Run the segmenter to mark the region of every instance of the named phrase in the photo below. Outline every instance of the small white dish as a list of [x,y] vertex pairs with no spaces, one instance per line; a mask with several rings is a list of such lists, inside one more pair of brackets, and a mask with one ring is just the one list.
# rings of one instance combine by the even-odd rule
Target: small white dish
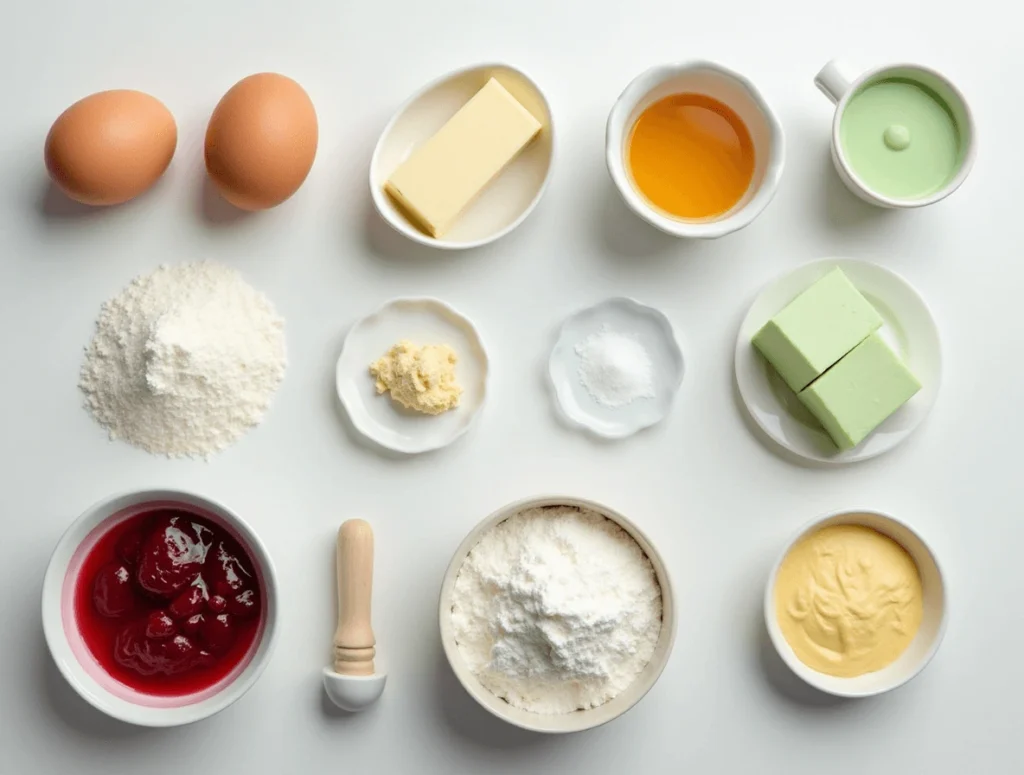
[[[617,511],[589,500],[572,497],[540,496],[514,502],[493,513],[474,527],[456,550],[442,581],[439,604],[439,626],[443,650],[455,676],[469,695],[489,713],[511,725],[536,733],[557,734],[579,732],[606,724],[627,712],[645,696],[659,679],[670,658],[676,635],[676,602],[667,565],[651,541],[636,524]],[[567,506],[594,511],[615,523],[633,538],[650,561],[660,586],[663,608],[661,629],[655,650],[649,662],[629,686],[617,696],[600,706],[568,713],[549,715],[531,712],[514,706],[485,687],[470,669],[460,654],[452,622],[453,597],[456,581],[467,556],[487,531],[519,512],[549,506]]]
[[[449,445],[467,431],[477,416],[486,396],[489,365],[488,357],[480,335],[471,321],[444,302],[431,298],[400,298],[389,301],[377,311],[354,324],[345,339],[336,367],[336,382],[338,395],[355,428],[366,437],[383,447],[407,454],[423,453]],[[394,401],[388,393],[377,395],[374,378],[369,373],[369,366],[403,338],[418,344],[448,344],[457,354],[456,377],[464,391],[456,408],[435,417],[406,409]]]
[[[866,460],[890,450],[908,438],[927,416],[936,401],[942,377],[941,345],[936,324],[925,302],[902,277],[876,264],[850,259],[830,258],[802,266],[769,284],[753,302],[740,328],[735,351],[735,374],[740,395],[751,416],[766,434],[782,447],[803,458],[824,463],[843,464]],[[801,292],[838,266],[883,317],[884,325],[880,332],[922,384],[920,392],[884,422],[855,449],[840,452],[822,427],[750,342],[757,331]]]
[[[74,521],[60,539],[52,555],[44,577],[42,597],[42,618],[45,640],[59,671],[78,694],[100,712],[129,724],[148,727],[169,727],[189,724],[212,716],[240,699],[257,681],[270,661],[278,633],[278,585],[274,567],[264,545],[250,527],[236,514],[225,506],[210,499],[184,491],[161,489],[134,491],[108,498],[92,506]],[[96,660],[80,633],[75,612],[75,587],[88,554],[115,525],[142,512],[169,507],[195,513],[222,527],[237,540],[247,552],[257,574],[264,605],[261,628],[249,652],[234,670],[215,685],[191,695],[165,696],[145,694],[127,686],[110,675]]]
[[[659,311],[627,298],[611,298],[573,314],[563,322],[548,361],[548,373],[558,406],[568,420],[604,438],[621,439],[659,422],[668,416],[684,375],[684,360],[670,321]],[[635,337],[649,354],[653,367],[654,397],[637,399],[621,407],[607,407],[596,401],[583,384],[579,373],[582,359],[576,348],[590,336],[603,330]]]
[[[537,205],[548,185],[553,167],[554,139],[552,115],[546,98],[536,83],[520,70],[506,64],[486,63],[469,67],[447,74],[428,84],[401,106],[385,127],[376,146],[370,163],[369,182],[373,202],[381,217],[394,229],[415,242],[441,249],[466,249],[482,246],[503,237],[521,224]],[[443,238],[433,238],[412,224],[383,190],[387,178],[415,149],[435,134],[493,76],[542,124],[541,132],[480,195],[466,210]]]
[[[877,695],[902,686],[922,671],[935,655],[945,634],[948,620],[947,609],[947,595],[942,570],[930,548],[912,528],[889,515],[875,510],[855,509],[828,514],[807,524],[787,543],[770,573],[764,599],[764,615],[770,639],[783,661],[797,676],[818,690],[838,697],[857,698]],[[897,660],[881,670],[851,678],[831,676],[813,669],[802,663],[784,637],[776,617],[774,589],[778,573],[784,559],[801,538],[826,527],[845,524],[863,525],[878,531],[900,544],[913,559],[921,579],[923,599],[923,618],[915,638]]]
[[[781,122],[756,86],[746,77],[716,63],[703,60],[690,61],[653,67],[638,75],[623,91],[610,112],[606,128],[606,164],[611,177],[627,205],[642,218],[660,230],[676,237],[710,239],[721,237],[748,226],[768,205],[777,190],[785,162],[785,140]],[[656,208],[634,186],[626,159],[632,129],[642,113],[652,104],[668,96],[682,93],[695,93],[713,97],[733,109],[747,127],[755,147],[755,165],[753,177],[746,193],[728,212],[714,218],[693,220],[677,218]]]

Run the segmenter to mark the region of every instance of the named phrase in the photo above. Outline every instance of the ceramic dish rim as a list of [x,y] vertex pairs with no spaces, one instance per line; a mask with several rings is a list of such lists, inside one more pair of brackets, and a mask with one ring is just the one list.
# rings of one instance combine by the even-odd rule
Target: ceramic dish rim
[[[450,304],[438,298],[430,296],[399,296],[387,300],[373,311],[357,319],[346,332],[335,366],[335,392],[354,428],[365,438],[385,449],[411,456],[434,451],[447,447],[462,437],[475,425],[488,397],[491,379],[490,356],[483,337],[473,321]],[[482,356],[483,386],[479,403],[473,410],[470,417],[457,432],[442,441],[413,448],[396,446],[380,441],[353,413],[341,385],[347,374],[343,374],[342,363],[353,336],[357,331],[390,308],[400,304],[439,307],[459,321],[466,332],[471,333]]]
[[[546,375],[549,388],[552,392],[558,409],[563,417],[576,426],[598,437],[611,440],[624,439],[663,422],[670,416],[686,373],[686,359],[671,322],[663,311],[627,296],[611,296],[590,305],[578,308],[565,317],[557,327],[547,362]],[[567,408],[555,374],[555,364],[560,345],[565,338],[567,328],[584,314],[612,304],[628,307],[637,314],[653,319],[665,334],[673,355],[673,364],[679,372],[673,382],[666,410],[660,417],[618,433],[598,429]]]
[[[831,256],[810,261],[791,268],[773,277],[761,285],[744,312],[737,331],[733,362],[733,381],[746,413],[770,442],[789,453],[807,461],[826,466],[835,467],[855,465],[888,453],[903,443],[925,423],[939,395],[944,367],[941,337],[934,313],[924,298],[906,278],[888,267],[877,262],[863,259],[839,256]],[[744,339],[744,330],[753,308],[764,293],[796,273],[815,266],[834,265],[837,269],[848,263],[871,266],[872,270],[885,274],[912,294],[926,314],[936,335],[938,346],[935,356],[939,380],[933,388],[935,394],[931,405],[915,426],[893,445],[865,457],[849,457],[857,449],[841,451],[833,457],[807,455],[780,441],[762,421],[760,415],[750,409],[740,378],[740,364],[744,349],[752,346],[751,342]]]
[[[570,734],[598,727],[617,719],[636,706],[657,683],[671,658],[677,631],[677,603],[668,566],[647,534],[632,521],[616,510],[591,500],[572,496],[538,495],[517,500],[494,511],[475,525],[460,543],[446,569],[440,591],[438,609],[440,636],[445,657],[460,685],[487,712],[506,723],[528,731],[545,734]],[[456,580],[466,557],[488,530],[522,510],[547,506],[565,506],[591,510],[614,522],[636,541],[650,561],[661,589],[663,606],[662,627],[655,653],[660,655],[656,663],[654,656],[632,683],[613,702],[626,695],[632,695],[621,710],[609,718],[591,723],[586,722],[587,715],[602,707],[558,715],[531,714],[539,721],[532,723],[508,717],[503,709],[513,707],[486,689],[470,671],[459,654],[451,621],[452,597]],[[570,728],[553,728],[544,722],[549,719],[560,719],[574,716],[582,722]]]
[[[769,573],[763,597],[763,613],[765,626],[775,651],[790,671],[814,689],[830,695],[847,699],[856,699],[877,696],[899,688],[914,679],[929,665],[941,645],[947,630],[949,618],[949,590],[944,571],[933,549],[917,530],[907,523],[880,509],[852,507],[832,511],[812,519],[801,526],[785,543]],[[938,626],[931,644],[916,665],[904,675],[876,689],[846,690],[837,687],[831,682],[849,680],[826,675],[804,664],[794,653],[782,633],[775,616],[773,592],[779,570],[786,557],[798,541],[838,519],[850,516],[850,521],[836,524],[855,524],[873,527],[855,518],[861,515],[868,515],[892,524],[913,536],[923,549],[935,569],[942,595],[941,613]],[[887,536],[898,544],[903,545],[891,536]]]
[[[934,204],[954,193],[965,181],[974,166],[977,154],[977,129],[972,109],[964,94],[947,76],[928,66],[909,62],[897,62],[870,68],[851,80],[850,85],[835,107],[831,131],[832,154],[837,162],[859,189],[883,206],[893,209],[913,209]],[[933,78],[945,85],[958,99],[963,109],[969,141],[957,174],[940,189],[925,197],[918,199],[895,198],[878,192],[862,180],[849,163],[841,144],[840,125],[849,102],[868,81],[887,72],[896,70],[917,71]]]
[[[86,702],[98,711],[119,721],[140,727],[163,728],[188,725],[216,715],[244,696],[258,681],[272,658],[279,633],[278,580],[271,556],[253,528],[233,510],[214,498],[180,488],[168,487],[144,487],[123,490],[95,501],[75,518],[62,534],[50,556],[44,577],[41,598],[41,614],[45,641],[52,661],[68,685]],[[67,571],[75,552],[92,531],[118,513],[119,508],[129,508],[121,501],[131,501],[133,505],[159,501],[170,501],[204,508],[222,519],[238,533],[261,573],[267,604],[264,631],[250,662],[251,671],[248,676],[240,675],[207,700],[194,704],[165,708],[135,704],[123,698],[113,696],[100,685],[94,690],[80,679],[88,673],[76,658],[65,631],[62,613],[62,593]],[[67,554],[67,561],[57,561]]]
[[[678,238],[717,239],[747,227],[759,216],[773,199],[778,189],[786,159],[785,134],[781,121],[759,88],[746,76],[713,60],[697,58],[652,66],[635,76],[617,98],[608,115],[605,136],[605,159],[608,172],[621,196],[632,211],[659,230]],[[700,69],[713,71],[733,80],[746,91],[763,116],[768,127],[772,152],[758,191],[743,207],[721,218],[705,221],[690,221],[673,218],[663,214],[643,200],[630,182],[626,173],[622,150],[628,117],[633,108],[651,91],[674,76]]]
[[[435,78],[418,89],[399,106],[391,116],[379,136],[371,156],[368,173],[368,181],[374,206],[381,219],[397,232],[419,244],[440,250],[467,250],[484,246],[503,238],[520,226],[535,209],[545,193],[552,178],[556,157],[556,136],[554,128],[554,116],[547,95],[527,72],[506,62],[494,60],[466,66],[450,71]],[[545,108],[548,120],[541,130],[549,133],[551,149],[544,177],[538,189],[528,205],[511,223],[491,235],[472,241],[460,242],[432,237],[417,229],[404,219],[395,219],[386,205],[382,186],[375,185],[375,173],[378,168],[380,155],[385,139],[389,137],[398,121],[415,102],[431,91],[445,83],[478,70],[495,69],[499,68],[514,72],[531,86]]]

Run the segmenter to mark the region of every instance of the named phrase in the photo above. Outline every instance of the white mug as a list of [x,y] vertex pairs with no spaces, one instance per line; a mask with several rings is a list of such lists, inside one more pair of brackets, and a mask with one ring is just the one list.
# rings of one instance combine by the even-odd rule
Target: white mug
[[[610,111],[606,131],[606,162],[610,175],[627,205],[641,217],[662,231],[678,237],[711,239],[723,236],[746,226],[763,211],[776,192],[784,165],[785,149],[783,129],[775,114],[753,83],[739,74],[712,62],[695,60],[686,62],[654,67],[640,74],[627,86]],[[673,217],[656,208],[641,195],[633,184],[626,160],[631,131],[643,111],[661,98],[680,93],[696,93],[711,97],[730,107],[746,125],[754,145],[755,163],[753,178],[744,196],[727,213],[704,220],[686,220]]]
[[[838,174],[846,186],[861,199],[877,206],[894,209],[915,208],[935,203],[947,197],[963,183],[972,168],[976,154],[976,131],[970,107],[960,90],[940,73],[920,65],[903,63],[879,66],[856,75],[845,62],[835,59],[826,64],[814,79],[814,83],[836,106],[831,135],[831,155]],[[866,86],[882,80],[895,78],[904,79],[921,84],[937,94],[947,105],[957,126],[963,146],[959,167],[955,175],[940,189],[924,197],[908,199],[892,198],[872,189],[859,178],[847,160],[841,143],[840,126],[850,99]]]

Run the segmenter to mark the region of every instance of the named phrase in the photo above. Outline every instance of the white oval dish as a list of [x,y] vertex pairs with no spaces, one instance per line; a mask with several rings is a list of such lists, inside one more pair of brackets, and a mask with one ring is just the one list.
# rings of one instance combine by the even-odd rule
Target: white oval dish
[[[659,422],[668,416],[684,375],[684,360],[670,321],[659,311],[628,298],[611,298],[573,314],[563,322],[548,361],[548,374],[558,407],[568,420],[604,438],[621,439]],[[598,403],[583,385],[579,373],[582,358],[575,348],[591,335],[603,330],[635,336],[650,356],[653,366],[654,397],[638,399],[624,406],[612,408]]]
[[[740,395],[752,418],[772,440],[799,457],[823,463],[846,464],[869,459],[890,450],[908,438],[927,416],[936,401],[942,377],[941,345],[936,324],[925,302],[902,277],[876,264],[851,259],[829,258],[802,266],[769,284],[756,298],[740,327],[735,350],[735,376]],[[920,392],[884,422],[855,449],[840,452],[825,431],[750,342],[757,331],[801,292],[837,266],[882,315],[884,325],[880,332],[922,384]]]
[[[474,527],[457,549],[444,575],[439,599],[439,626],[444,653],[456,677],[470,696],[486,710],[498,718],[517,727],[538,733],[557,734],[579,732],[605,724],[624,714],[640,701],[657,682],[670,658],[676,634],[676,607],[672,584],[666,564],[650,540],[634,523],[618,512],[595,502],[574,497],[540,496],[512,503],[493,513]],[[466,557],[487,531],[520,511],[546,506],[567,506],[591,510],[614,522],[633,538],[650,561],[661,589],[663,607],[662,626],[657,645],[649,663],[630,685],[620,694],[604,704],[594,708],[556,715],[543,715],[515,707],[486,688],[466,664],[459,652],[451,619],[455,583]]]
[[[875,510],[857,509],[831,513],[808,523],[787,543],[770,573],[764,597],[764,614],[769,636],[780,657],[795,674],[817,690],[840,697],[857,698],[877,695],[899,687],[913,678],[923,670],[935,655],[945,634],[948,620],[947,594],[942,570],[930,548],[912,528],[891,516]],[[853,524],[869,527],[891,538],[903,547],[915,562],[922,582],[923,618],[916,636],[896,661],[881,670],[851,678],[831,676],[813,669],[801,662],[786,640],[776,619],[774,595],[774,588],[778,572],[786,556],[801,538],[826,526]]]
[[[447,446],[465,433],[478,415],[486,396],[489,365],[487,353],[479,333],[471,321],[446,303],[432,298],[398,298],[388,302],[375,312],[355,323],[347,334],[336,366],[336,383],[338,395],[355,428],[366,437],[383,447],[407,454],[421,453]],[[457,381],[464,389],[459,406],[438,416],[431,416],[407,410],[391,399],[389,394],[377,395],[374,380],[369,373],[369,366],[403,338],[418,344],[448,344],[454,349],[458,358],[456,369]]]
[[[111,717],[130,724],[151,727],[168,727],[188,724],[212,716],[238,700],[255,684],[269,662],[278,633],[278,586],[275,570],[265,547],[253,531],[240,517],[223,505],[205,497],[183,491],[159,489],[129,492],[106,499],[92,506],[73,522],[60,539],[50,559],[43,582],[42,617],[45,640],[58,669],[76,692],[93,707]],[[246,549],[259,577],[264,606],[262,628],[249,653],[237,669],[211,688],[184,697],[167,697],[143,694],[126,686],[110,676],[94,658],[75,626],[74,599],[75,582],[88,553],[109,529],[145,509],[176,507],[199,515],[223,527]]]
[[[620,95],[609,114],[606,127],[606,163],[610,176],[626,204],[639,216],[660,230],[676,237],[708,239],[718,238],[748,226],[767,206],[775,195],[785,165],[785,140],[782,125],[772,108],[752,81],[737,72],[711,61],[693,60],[653,67],[638,75]],[[678,93],[698,93],[717,99],[734,110],[749,130],[756,154],[754,174],[746,193],[730,210],[714,218],[691,220],[674,217],[650,204],[635,187],[625,158],[632,129],[643,111],[660,99]]]
[[[373,153],[369,173],[369,184],[374,205],[384,220],[398,232],[419,243],[441,249],[467,249],[481,246],[501,238],[517,227],[536,207],[548,185],[553,167],[554,139],[552,116],[547,100],[537,84],[520,70],[503,63],[484,63],[452,72],[428,84],[401,106],[385,127]],[[435,238],[423,232],[410,222],[385,192],[383,187],[389,175],[419,146],[435,134],[493,76],[542,124],[541,132],[480,195],[459,218],[457,222],[443,238]]]

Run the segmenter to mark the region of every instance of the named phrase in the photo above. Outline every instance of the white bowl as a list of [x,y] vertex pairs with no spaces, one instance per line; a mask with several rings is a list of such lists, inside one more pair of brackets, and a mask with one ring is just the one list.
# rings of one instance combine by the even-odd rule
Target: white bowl
[[[903,277],[877,264],[849,259],[831,258],[803,265],[770,283],[753,302],[740,328],[736,343],[734,363],[737,386],[743,403],[759,427],[776,443],[800,457],[821,463],[846,464],[866,460],[889,451],[903,442],[920,426],[935,404],[942,379],[942,354],[937,326],[925,302]],[[840,451],[819,423],[750,342],[756,332],[800,293],[837,266],[845,273],[852,283],[872,304],[883,318],[882,336],[903,359],[923,388],[854,449]]]
[[[693,60],[685,62],[654,67],[638,75],[619,96],[608,117],[606,131],[606,162],[611,177],[627,205],[641,217],[662,231],[678,237],[699,238],[718,238],[747,226],[765,209],[777,190],[785,163],[785,145],[783,127],[774,112],[754,84],[742,75],[710,61]],[[752,180],[745,195],[727,212],[712,219],[690,220],[673,217],[650,204],[634,186],[626,159],[629,141],[633,127],[643,111],[653,103],[668,96],[681,93],[697,93],[716,99],[732,108],[749,130],[755,149],[755,167]]]
[[[549,358],[548,373],[558,406],[567,419],[601,437],[612,439],[624,438],[661,421],[668,416],[684,376],[684,361],[670,321],[659,311],[627,298],[611,298],[573,314],[563,324]],[[638,399],[622,407],[609,407],[599,404],[589,393],[580,380],[579,373],[581,357],[575,348],[589,336],[601,331],[603,327],[614,332],[636,336],[650,357],[653,368],[654,397],[646,399]]]
[[[271,559],[259,538],[240,517],[223,505],[198,495],[174,490],[155,489],[120,494],[95,504],[74,521],[61,538],[52,554],[44,579],[42,599],[42,616],[45,638],[56,665],[67,681],[84,700],[107,715],[130,724],[151,727],[167,727],[187,724],[209,717],[234,703],[253,686],[269,662],[277,636],[277,579]],[[237,540],[248,553],[260,581],[263,609],[261,627],[249,652],[236,669],[217,684],[194,695],[161,697],[140,693],[115,680],[95,661],[77,630],[74,613],[74,591],[76,579],[87,554],[99,539],[117,523],[155,507],[174,507],[195,513],[222,527]]]
[[[547,100],[538,86],[523,72],[507,64],[485,63],[449,73],[428,84],[401,106],[385,127],[375,149],[370,163],[369,182],[373,203],[383,219],[398,232],[419,243],[440,249],[467,249],[481,246],[503,237],[522,223],[538,204],[549,182],[553,166],[554,136],[552,116]],[[390,174],[419,146],[435,134],[493,76],[542,124],[541,132],[480,195],[466,210],[443,238],[434,238],[412,224],[383,190]]]
[[[764,599],[764,615],[770,639],[784,662],[799,677],[816,689],[835,696],[850,698],[868,697],[890,691],[906,683],[922,671],[935,655],[944,636],[947,624],[947,595],[942,571],[933,553],[921,537],[909,526],[882,512],[864,509],[856,509],[828,514],[805,525],[788,543],[779,556],[769,576]],[[923,618],[915,638],[897,660],[881,670],[852,678],[836,677],[819,672],[802,663],[787,642],[778,624],[775,612],[774,589],[778,573],[784,559],[800,539],[825,527],[845,524],[864,525],[890,537],[904,548],[915,562],[922,581],[923,603]]]
[[[441,448],[450,444],[467,432],[480,412],[486,398],[489,370],[489,359],[480,334],[471,321],[445,302],[431,298],[399,298],[388,302],[375,312],[355,323],[347,334],[336,367],[336,385],[339,398],[356,430],[380,446],[406,454],[416,454]],[[459,358],[455,367],[457,380],[464,390],[457,408],[433,417],[406,409],[392,400],[389,394],[377,394],[374,380],[369,373],[369,366],[403,338],[418,344],[449,344]]]
[[[458,547],[446,571],[441,588],[439,607],[439,623],[443,649],[454,674],[465,689],[484,709],[503,721],[529,731],[553,734],[577,732],[600,726],[622,715],[642,699],[658,680],[671,655],[676,633],[675,599],[668,571],[663,560],[647,537],[636,525],[621,514],[605,506],[583,499],[560,496],[543,496],[522,500],[503,507],[479,523]],[[591,510],[615,522],[635,540],[651,562],[661,589],[663,608],[663,621],[659,640],[649,663],[626,690],[608,702],[594,708],[556,715],[537,714],[513,706],[484,687],[464,662],[459,652],[451,619],[455,583],[466,557],[488,530],[522,510],[547,506],[568,506]]]

